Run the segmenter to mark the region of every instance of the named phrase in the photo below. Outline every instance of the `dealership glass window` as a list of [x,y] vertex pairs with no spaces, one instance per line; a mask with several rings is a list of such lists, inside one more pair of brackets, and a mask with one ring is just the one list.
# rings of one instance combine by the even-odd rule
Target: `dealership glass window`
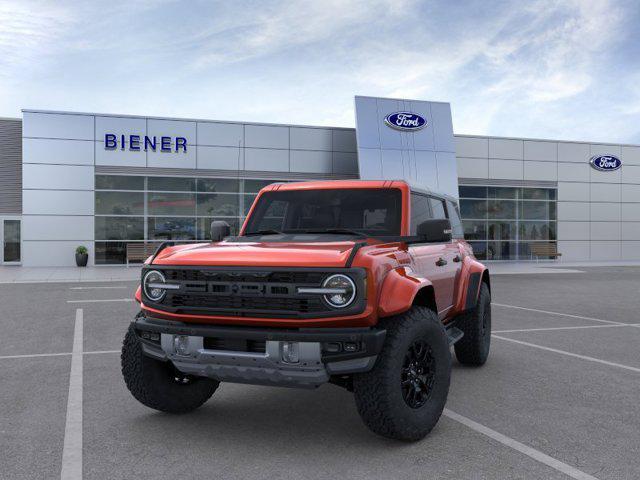
[[123,217],[95,216],[95,240],[144,240],[144,217]]
[[95,213],[102,215],[144,215],[144,193],[140,192],[123,192],[101,191],[96,191],[95,196]]
[[556,230],[557,193],[555,188],[547,188],[476,186],[463,186],[459,186],[461,213],[465,237],[473,248],[478,258],[499,260],[526,259],[532,258],[530,247],[533,242],[553,242],[557,241]]
[[148,215],[166,215],[195,216],[196,212],[196,197],[194,193],[173,193],[149,192],[147,205],[148,211]]
[[126,244],[137,242],[159,243],[164,240],[183,242],[209,239],[211,220],[223,220],[230,224],[232,236],[237,234],[258,191],[265,186],[278,180],[225,178],[206,178],[154,176],[95,175],[95,246],[96,264],[126,264]]

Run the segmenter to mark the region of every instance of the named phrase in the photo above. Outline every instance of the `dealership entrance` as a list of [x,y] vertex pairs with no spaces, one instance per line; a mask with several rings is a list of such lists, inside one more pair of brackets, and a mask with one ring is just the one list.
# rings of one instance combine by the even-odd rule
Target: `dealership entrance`
[[20,217],[0,217],[0,238],[2,238],[2,250],[1,265],[17,265],[21,263],[21,222]]

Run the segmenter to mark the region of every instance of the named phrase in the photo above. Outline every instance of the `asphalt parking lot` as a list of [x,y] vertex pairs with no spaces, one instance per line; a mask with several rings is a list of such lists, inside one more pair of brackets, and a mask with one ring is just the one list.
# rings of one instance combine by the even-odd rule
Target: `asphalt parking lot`
[[137,310],[131,299],[136,284],[130,282],[96,283],[0,284],[1,319],[0,350],[0,478],[13,479],[83,478],[92,479],[218,478],[222,479],[305,478],[409,479],[416,478],[487,479],[593,478],[604,479],[638,479],[640,475],[640,267],[579,268],[583,272],[496,276],[492,279],[494,335],[489,363],[478,369],[462,367],[455,362],[446,414],[427,439],[410,445],[373,436],[360,421],[351,394],[330,384],[315,391],[223,384],[209,402],[192,414],[173,416],[156,412],[137,403],[126,389],[120,374],[119,348],[128,323]]

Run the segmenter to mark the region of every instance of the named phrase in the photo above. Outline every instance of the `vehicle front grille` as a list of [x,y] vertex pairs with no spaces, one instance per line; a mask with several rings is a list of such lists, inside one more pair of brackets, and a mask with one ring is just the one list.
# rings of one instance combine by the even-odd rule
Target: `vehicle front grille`
[[[242,317],[285,318],[306,318],[359,313],[363,307],[362,301],[354,301],[353,306],[339,311],[329,306],[320,294],[299,294],[298,287],[321,287],[324,280],[329,276],[338,272],[315,269],[259,270],[227,267],[193,268],[158,268],[165,276],[167,283],[181,285],[178,290],[167,290],[166,295],[160,303],[144,302],[155,307],[176,313]],[[350,274],[359,287],[358,300],[364,299],[363,285],[364,273],[350,268]]]

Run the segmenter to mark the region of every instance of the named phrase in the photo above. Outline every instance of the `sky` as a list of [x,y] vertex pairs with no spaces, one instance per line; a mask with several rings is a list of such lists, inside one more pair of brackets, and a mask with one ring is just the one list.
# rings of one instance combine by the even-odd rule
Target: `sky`
[[639,0],[425,1],[403,0],[212,1],[122,0],[76,2],[56,1],[0,0],[0,117],[20,117],[22,108],[262,122],[354,127],[354,95],[445,101],[451,103],[456,134],[469,134],[630,143],[640,143],[640,4]]

